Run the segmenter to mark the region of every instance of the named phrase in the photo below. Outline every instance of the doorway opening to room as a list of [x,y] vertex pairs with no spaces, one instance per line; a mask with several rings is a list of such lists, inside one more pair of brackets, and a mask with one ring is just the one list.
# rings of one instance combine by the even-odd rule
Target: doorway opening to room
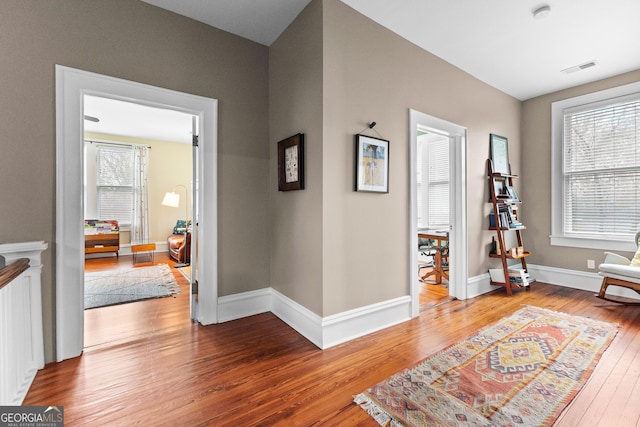
[[449,136],[429,129],[419,124],[417,128],[416,185],[418,247],[418,280],[420,284],[420,311],[435,306],[452,299],[449,295],[449,231],[451,227],[450,216],[450,161]]
[[466,299],[467,294],[466,183],[466,128],[410,109],[410,245],[410,285],[412,301],[412,314],[414,318],[422,310],[452,299]]
[[163,319],[169,317],[183,322],[189,318],[189,299],[192,270],[198,270],[191,261],[193,209],[190,203],[198,198],[193,185],[193,157],[197,154],[193,145],[193,135],[197,137],[198,117],[187,113],[144,105],[136,102],[84,94],[83,188],[84,224],[84,318],[85,322],[84,347],[88,348],[145,334],[169,325]]
[[[62,66],[56,65],[56,289],[56,360],[60,361],[80,355],[84,348],[84,241],[83,176],[85,171],[83,153],[85,124],[84,111],[84,96],[88,95],[130,102],[150,107],[181,112],[197,117],[198,148],[194,148],[192,188],[196,188],[190,201],[193,216],[191,263],[192,282],[187,297],[190,316],[185,314],[186,318],[204,325],[216,323],[218,310],[217,293],[217,100]],[[179,183],[172,183],[172,188],[163,190],[178,192],[173,186]]]

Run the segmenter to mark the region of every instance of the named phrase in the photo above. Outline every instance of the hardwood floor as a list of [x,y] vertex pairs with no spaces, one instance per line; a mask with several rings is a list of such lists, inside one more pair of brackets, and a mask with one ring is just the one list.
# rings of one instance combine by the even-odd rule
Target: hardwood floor
[[64,405],[66,425],[113,425],[318,426],[377,426],[366,413],[352,402],[353,396],[396,372],[415,364],[427,356],[528,304],[620,324],[620,331],[598,364],[590,380],[558,420],[556,426],[640,426],[640,309],[602,301],[587,292],[536,282],[529,291],[518,291],[510,298],[501,289],[466,301],[456,300],[427,309],[417,318],[323,351],[317,348],[272,314],[267,313],[217,325],[203,326],[191,322],[188,317],[188,292],[173,297],[87,311],[87,332],[92,342],[81,357],[48,365],[38,373],[23,405]]
[[424,311],[443,303],[453,300],[453,297],[449,297],[448,280],[443,279],[442,283],[438,283],[430,279],[434,278],[432,276],[419,281],[420,289],[420,295],[419,300],[420,312]]
[[[173,297],[163,298],[86,310],[84,311],[85,327],[84,340],[86,349],[101,345],[127,340],[136,337],[156,333],[164,329],[173,328],[178,324],[189,321],[189,283],[178,269],[172,268],[173,273],[181,289],[181,293]],[[85,272],[91,272],[114,269],[125,269],[133,267],[131,255],[118,257],[89,259],[85,263]],[[177,263],[166,254],[156,253],[154,257],[155,264],[163,263],[172,266]],[[151,263],[137,263],[136,267],[147,266]]]

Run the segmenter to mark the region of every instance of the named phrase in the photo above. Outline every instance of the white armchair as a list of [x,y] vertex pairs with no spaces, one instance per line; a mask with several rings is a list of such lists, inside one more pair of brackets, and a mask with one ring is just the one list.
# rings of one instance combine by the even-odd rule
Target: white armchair
[[[602,284],[599,292],[596,296],[601,299],[618,303],[630,305],[640,305],[640,301],[636,302],[624,301],[610,298],[606,295],[606,291],[609,286],[618,286],[630,289],[640,294],[640,265],[637,265],[640,260],[640,250],[632,261],[623,256],[609,252],[605,252],[605,260],[599,267],[599,273],[603,278]],[[636,244],[638,244],[638,238],[640,238],[640,231],[636,235]]]

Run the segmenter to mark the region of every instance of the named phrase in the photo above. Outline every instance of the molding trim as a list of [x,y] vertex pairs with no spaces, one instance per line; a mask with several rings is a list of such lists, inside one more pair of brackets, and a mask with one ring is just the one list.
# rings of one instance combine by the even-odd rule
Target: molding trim
[[411,296],[405,296],[329,316],[323,318],[279,292],[272,288],[267,288],[259,290],[246,292],[219,298],[218,314],[220,323],[270,311],[322,350],[411,319]]
[[218,322],[220,323],[234,320],[270,311],[271,305],[271,295],[270,288],[263,289],[225,296],[218,298]]
[[322,337],[322,318],[315,313],[272,288],[269,288],[271,295],[271,310],[275,315],[310,341],[319,348],[324,349]]
[[[258,290],[220,297],[218,307],[219,321],[224,322],[271,311],[275,315],[319,348],[326,349],[406,321],[411,319],[412,302],[409,295],[358,308],[324,317],[319,316],[271,287]],[[530,274],[541,282],[597,293],[603,277],[595,273],[528,264]],[[472,298],[501,288],[490,285],[489,273],[485,273],[467,279],[467,297]],[[636,293],[624,288],[611,287],[610,294],[631,298],[638,298]]]
[[[597,273],[543,266],[528,264],[528,269],[531,275],[539,281],[565,287],[598,293],[602,282],[602,277]],[[607,295],[619,296],[628,298],[639,299],[638,294],[628,289],[616,286],[612,286],[607,289]]]
[[383,329],[406,321],[411,319],[411,296],[404,296],[393,299],[351,310],[322,318],[322,350]]
[[467,298],[473,298],[495,290],[500,288],[495,286],[491,286],[490,281],[490,277],[488,273],[483,274],[472,277],[467,280]]

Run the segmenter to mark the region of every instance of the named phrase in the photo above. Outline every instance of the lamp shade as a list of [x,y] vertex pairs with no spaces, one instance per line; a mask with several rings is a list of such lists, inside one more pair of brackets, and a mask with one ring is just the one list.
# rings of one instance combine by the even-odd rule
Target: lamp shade
[[166,192],[164,198],[162,202],[162,205],[166,206],[175,207],[179,207],[180,195],[174,192]]

